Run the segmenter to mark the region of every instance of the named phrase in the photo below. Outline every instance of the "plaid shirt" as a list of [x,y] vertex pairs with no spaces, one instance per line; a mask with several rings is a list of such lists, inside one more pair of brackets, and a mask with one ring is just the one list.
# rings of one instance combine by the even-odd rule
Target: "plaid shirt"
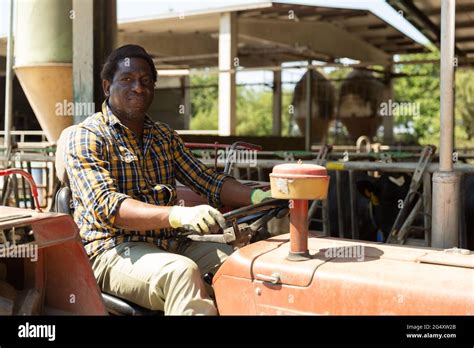
[[197,193],[207,197],[209,204],[213,206],[220,206],[220,192],[226,175],[218,174],[195,159],[176,132],[163,123],[154,122],[147,116],[144,123],[143,138],[143,147],[141,147],[134,133],[120,122],[104,101],[102,111],[91,116],[74,128],[68,135],[65,159],[67,164],[66,168],[73,196],[74,218],[80,230],[80,234],[88,255],[92,257],[121,243],[129,241],[143,241],[155,244],[166,250],[173,248],[170,241],[175,234],[173,229],[164,229],[141,232],[121,229],[114,226],[114,221],[121,202],[129,198],[156,205],[175,205],[177,200],[176,179],[188,186]]

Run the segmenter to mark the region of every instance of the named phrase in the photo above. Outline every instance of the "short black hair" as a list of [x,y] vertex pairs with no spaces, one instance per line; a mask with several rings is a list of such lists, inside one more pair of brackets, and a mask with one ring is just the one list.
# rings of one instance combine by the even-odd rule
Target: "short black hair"
[[140,58],[146,60],[150,67],[152,74],[154,82],[158,81],[157,80],[157,74],[155,66],[151,57],[144,48],[138,45],[131,44],[127,44],[118,48],[111,52],[102,68],[101,73],[101,78],[110,82],[112,81],[116,72],[118,64],[122,59],[129,58]]

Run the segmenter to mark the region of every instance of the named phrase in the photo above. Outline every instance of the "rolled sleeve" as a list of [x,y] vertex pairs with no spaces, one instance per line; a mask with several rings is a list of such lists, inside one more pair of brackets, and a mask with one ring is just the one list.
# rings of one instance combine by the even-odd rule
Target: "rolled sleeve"
[[[91,224],[104,228],[112,228],[121,203],[126,199],[131,197],[118,191],[113,178],[111,177],[109,169],[109,163],[105,158],[105,147],[102,139],[93,132],[83,127],[76,127],[68,134],[68,144],[65,153],[66,168],[75,204],[80,204],[88,212],[83,217]],[[76,219],[77,222],[83,219]]]
[[206,166],[204,164],[194,157],[190,150],[185,146],[183,141],[176,131],[173,131],[172,136],[173,136],[174,162],[176,172],[176,176],[179,181],[189,187],[198,194],[207,198],[209,205],[216,207],[221,207],[221,192],[224,181],[228,178],[232,178],[231,176],[217,172],[213,169]]

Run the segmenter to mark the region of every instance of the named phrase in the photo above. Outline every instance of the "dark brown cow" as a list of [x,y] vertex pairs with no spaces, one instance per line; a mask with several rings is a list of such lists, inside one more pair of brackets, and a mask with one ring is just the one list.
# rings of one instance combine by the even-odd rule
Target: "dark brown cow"
[[365,135],[371,138],[375,135],[378,128],[382,122],[382,118],[380,115],[380,108],[381,104],[384,100],[384,95],[385,85],[374,77],[372,73],[364,70],[354,70],[348,76],[346,80],[342,83],[339,95],[338,112],[338,116],[347,129],[350,139],[355,141],[361,136]]
[[[335,91],[333,86],[330,81],[325,78],[322,74],[316,71],[312,71],[312,134],[314,142],[325,142],[327,135],[329,124],[334,118],[335,96]],[[305,123],[307,111],[306,91],[308,71],[306,72],[298,82],[295,87],[292,105],[294,109],[293,118],[303,136],[305,132]]]
[[[374,77],[372,73],[364,70],[354,70],[348,75],[346,80],[341,85],[337,108],[337,115],[347,129],[350,139],[355,142],[360,136],[365,135],[372,139],[382,122],[380,114],[381,103],[385,100],[385,85]],[[313,141],[318,143],[326,141],[328,129],[331,121],[336,117],[335,108],[335,89],[331,82],[320,73],[312,70],[312,131]],[[304,135],[307,108],[306,95],[306,81],[308,74],[307,71],[296,85],[292,104],[294,108],[293,119],[302,135]]]

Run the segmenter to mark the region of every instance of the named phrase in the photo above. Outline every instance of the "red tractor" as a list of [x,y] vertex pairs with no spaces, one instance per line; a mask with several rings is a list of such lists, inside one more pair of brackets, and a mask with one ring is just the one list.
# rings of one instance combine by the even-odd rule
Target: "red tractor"
[[[276,166],[271,176],[272,199],[253,206],[245,207],[224,213],[229,226],[220,234],[204,237],[232,244],[237,248],[212,279],[219,313],[223,315],[287,314],[363,315],[474,315],[474,253],[458,249],[448,250],[403,246],[326,237],[315,231],[308,231],[307,216],[308,200],[326,199],[329,178],[323,167],[298,163]],[[0,206],[0,251],[4,253],[0,260],[0,315],[19,314],[127,314],[131,315],[156,314],[115,297],[100,292],[78,234],[78,229],[71,215]],[[290,233],[254,242],[255,238],[269,219],[285,215],[290,212]],[[178,186],[178,197],[190,204],[202,204],[204,200],[183,186]],[[247,183],[261,187],[269,185],[264,183]],[[5,171],[1,174],[19,173],[17,171]],[[17,254],[5,255],[7,249]]]

